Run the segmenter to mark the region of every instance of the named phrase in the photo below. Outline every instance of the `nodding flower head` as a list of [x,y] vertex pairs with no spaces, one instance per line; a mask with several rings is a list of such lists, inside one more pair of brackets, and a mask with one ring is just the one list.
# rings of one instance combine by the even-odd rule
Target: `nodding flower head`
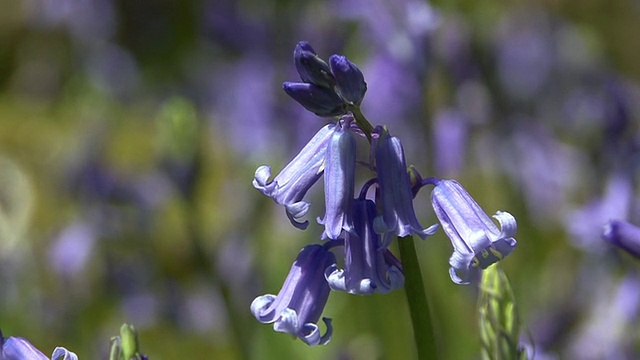
[[343,230],[350,231],[352,227],[349,211],[354,192],[356,156],[356,145],[354,136],[349,129],[350,123],[349,118],[342,121],[337,127],[328,145],[326,155],[324,174],[324,186],[326,211],[324,219],[318,219],[319,223],[325,225],[325,230],[321,238],[337,239]]
[[500,223],[500,230],[496,225],[462,186],[456,180],[438,180],[432,194],[432,205],[444,231],[450,239],[454,247],[454,252],[450,259],[450,276],[455,283],[462,284],[468,283],[474,273],[502,259],[511,253],[516,245],[516,240],[512,237],[516,234],[517,228],[516,220],[510,213],[498,211],[493,217]]
[[335,255],[328,250],[328,246],[315,244],[306,246],[302,249],[294,262],[282,288],[277,296],[269,294],[258,297],[253,301],[250,308],[257,320],[263,323],[273,323],[275,331],[288,333],[297,337],[310,346],[325,345],[330,341],[332,333],[331,319],[323,318],[327,328],[323,336],[317,323],[328,299],[330,289],[324,276],[325,270],[336,263]]
[[388,246],[394,236],[402,237],[414,234],[418,235],[423,239],[432,234],[437,230],[436,224],[424,230],[418,221],[414,211],[412,186],[401,142],[397,137],[390,136],[386,128],[379,126],[374,131],[372,149],[375,160],[382,210],[382,215],[377,218],[375,222],[376,231],[385,235],[384,245]]
[[327,146],[333,135],[335,126],[330,124],[323,127],[305,146],[298,154],[273,180],[269,181],[271,174],[271,168],[266,165],[261,166],[256,170],[253,182],[254,187],[266,196],[271,198],[277,203],[285,206],[287,215],[293,225],[298,228],[305,229],[308,225],[308,221],[302,222],[297,221],[306,215],[310,206],[309,202],[302,201],[307,192],[323,174],[325,155]]
[[339,269],[334,265],[326,270],[326,276],[330,287],[334,290],[345,291],[352,294],[367,295],[375,293],[387,293],[403,286],[404,278],[399,262],[390,252],[387,248],[383,247],[380,235],[373,230],[373,221],[377,214],[376,206],[373,201],[365,199],[357,199],[353,201],[352,214],[354,222],[354,231],[345,233],[345,256],[344,269]]

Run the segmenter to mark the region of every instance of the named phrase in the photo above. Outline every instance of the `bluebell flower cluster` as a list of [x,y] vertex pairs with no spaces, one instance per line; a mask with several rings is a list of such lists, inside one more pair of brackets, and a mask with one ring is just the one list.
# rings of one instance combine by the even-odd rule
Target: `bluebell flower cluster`
[[[316,221],[325,228],[319,238],[323,243],[304,246],[293,264],[281,290],[277,295],[267,294],[256,298],[251,305],[251,311],[258,321],[273,324],[276,331],[289,333],[311,346],[329,343],[333,331],[331,319],[323,318],[327,330],[323,334],[317,324],[332,290],[361,295],[390,292],[404,285],[403,266],[389,249],[394,239],[416,235],[423,239],[437,232],[438,223],[425,228],[421,225],[414,209],[414,200],[420,189],[427,185],[433,185],[432,204],[438,219],[446,234],[452,241],[454,252],[449,261],[451,279],[457,284],[467,284],[474,278],[474,274],[509,255],[515,247],[516,220],[510,213],[498,211],[494,216],[500,225],[500,229],[457,181],[422,177],[414,167],[407,164],[401,139],[391,135],[387,126],[372,126],[363,116],[359,108],[367,89],[362,72],[343,55],[331,55],[328,64],[320,58],[309,44],[305,41],[298,43],[294,51],[294,62],[302,82],[284,82],[284,91],[308,110],[320,116],[334,118],[331,122],[323,126],[281,172],[271,179],[271,167],[264,165],[257,168],[253,182],[254,188],[284,207],[292,226],[303,230],[308,228],[310,222],[304,219],[310,210],[310,203],[304,200],[307,193],[322,177],[324,182],[325,215]],[[369,161],[356,160],[356,137],[366,137],[370,144]],[[356,171],[359,165],[375,175],[364,184],[356,198],[355,192]],[[344,247],[344,257],[341,267],[331,249]]]

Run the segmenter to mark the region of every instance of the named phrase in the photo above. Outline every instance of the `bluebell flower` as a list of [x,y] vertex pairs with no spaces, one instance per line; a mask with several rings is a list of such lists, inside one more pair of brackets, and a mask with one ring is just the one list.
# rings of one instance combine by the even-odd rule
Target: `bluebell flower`
[[373,141],[372,149],[375,160],[382,210],[382,215],[377,218],[374,223],[376,231],[381,234],[385,234],[383,241],[383,246],[387,247],[395,235],[401,237],[417,234],[423,239],[437,231],[437,224],[424,229],[418,221],[414,211],[412,186],[409,175],[401,142],[397,137],[390,136],[386,128],[377,125],[372,136]]
[[433,207],[444,231],[453,243],[454,251],[449,262],[451,266],[450,271],[451,279],[458,284],[467,284],[474,273],[502,259],[511,253],[516,245],[516,241],[513,237],[517,230],[516,220],[510,213],[498,211],[493,217],[500,223],[500,230],[496,225],[462,186],[456,180],[437,180],[433,191],[431,195]]
[[377,214],[376,204],[372,201],[365,199],[356,199],[353,203],[353,211],[354,231],[345,233],[345,258],[344,269],[338,269],[336,264],[326,270],[326,277],[330,287],[334,290],[345,291],[352,294],[369,295],[375,293],[387,293],[403,286],[405,280],[398,261],[393,261],[394,257],[382,244],[380,236],[373,229],[373,221]]
[[325,278],[325,270],[336,263],[335,256],[328,250],[330,242],[323,245],[308,245],[301,250],[293,264],[281,290],[276,296],[269,294],[257,297],[250,306],[252,313],[260,323],[274,323],[274,331],[285,332],[297,337],[310,346],[325,345],[330,341],[332,333],[331,318],[322,318],[328,328],[323,336],[317,323],[328,299],[330,289]]
[[68,350],[63,347],[56,347],[52,355],[51,360],[78,360],[78,358],[76,354]]
[[267,180],[271,177],[271,168],[266,165],[261,166],[256,170],[253,182],[253,186],[266,196],[271,198],[277,203],[285,206],[287,215],[293,225],[298,228],[305,229],[308,225],[308,221],[302,222],[297,221],[308,213],[310,203],[302,201],[309,188],[322,176],[327,145],[331,139],[336,125],[329,124],[320,129],[309,142],[300,152],[272,181]]
[[307,41],[299,41],[294,50],[294,63],[302,81],[306,83],[329,89],[333,88],[336,82],[327,63],[319,57],[311,46]]
[[331,89],[326,88],[313,84],[307,83],[283,82],[283,89],[287,94],[299,103],[306,109],[319,116],[326,117],[338,116],[346,113],[346,105],[342,98],[337,93]]
[[364,76],[357,66],[350,61],[345,56],[333,54],[329,59],[331,70],[336,82],[337,89],[344,100],[352,104],[359,105],[362,101],[367,89],[367,85],[364,79]]
[[25,339],[20,337],[15,337],[3,338],[0,332],[0,360],[48,360],[50,359]]
[[625,221],[617,220],[610,220],[604,227],[602,235],[604,240],[626,251],[633,256],[640,259],[640,227],[636,226]]
[[349,118],[342,120],[341,124],[337,127],[328,145],[325,158],[324,179],[324,186],[326,211],[324,219],[318,219],[319,223],[326,227],[321,238],[337,239],[340,235],[343,229],[350,231],[352,226],[349,217],[350,205],[353,198],[354,191],[356,156],[356,145],[354,136],[349,130],[351,122]]

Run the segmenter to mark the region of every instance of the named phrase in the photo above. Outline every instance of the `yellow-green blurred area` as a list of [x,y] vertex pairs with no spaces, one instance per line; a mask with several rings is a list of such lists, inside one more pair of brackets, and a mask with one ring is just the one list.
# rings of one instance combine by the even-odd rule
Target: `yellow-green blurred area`
[[[404,143],[408,162],[415,164],[423,176],[452,177],[461,182],[490,216],[498,210],[510,211],[518,220],[517,250],[499,264],[511,281],[522,324],[522,341],[550,358],[623,358],[639,354],[638,301],[628,300],[625,284],[638,268],[633,259],[600,241],[601,224],[615,215],[640,225],[638,194],[639,154],[640,4],[636,1],[403,1],[163,0],[0,0],[0,328],[5,336],[22,336],[49,356],[56,346],[64,346],[83,359],[107,359],[110,340],[125,322],[137,328],[141,352],[151,359],[413,359],[416,353],[404,291],[365,297],[332,292],[322,316],[333,318],[334,334],[329,345],[312,348],[255,320],[248,307],[255,297],[268,293],[277,294],[299,250],[307,244],[320,242],[321,227],[314,220],[324,212],[321,183],[306,196],[312,203],[309,228],[303,232],[290,226],[283,208],[261,194],[251,185],[256,167],[268,163],[276,174],[326,121],[307,112],[281,90],[283,81],[299,81],[291,56],[296,42],[307,39],[322,58],[342,53],[359,65],[369,86],[362,109],[373,125],[386,124]],[[476,286],[454,285],[448,273],[452,245],[441,230],[425,241],[416,241],[442,359],[477,359],[480,355]],[[414,201],[422,226],[435,222],[427,187]],[[591,217],[585,207],[615,199]],[[357,190],[369,173],[358,175]],[[612,196],[621,188],[629,190],[619,197]]]

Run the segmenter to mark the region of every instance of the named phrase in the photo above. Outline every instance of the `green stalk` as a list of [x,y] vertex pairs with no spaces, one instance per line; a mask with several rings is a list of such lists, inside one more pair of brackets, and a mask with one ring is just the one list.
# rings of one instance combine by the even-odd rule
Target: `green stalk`
[[357,125],[364,133],[369,141],[371,143],[371,134],[374,129],[370,122],[369,122],[361,111],[359,106],[355,105],[351,105],[353,106],[349,106],[349,109],[353,115]]
[[418,359],[422,360],[438,358],[437,348],[432,325],[430,310],[424,286],[424,284],[412,236],[397,237],[405,280],[405,290],[414,332],[414,339],[417,347]]

